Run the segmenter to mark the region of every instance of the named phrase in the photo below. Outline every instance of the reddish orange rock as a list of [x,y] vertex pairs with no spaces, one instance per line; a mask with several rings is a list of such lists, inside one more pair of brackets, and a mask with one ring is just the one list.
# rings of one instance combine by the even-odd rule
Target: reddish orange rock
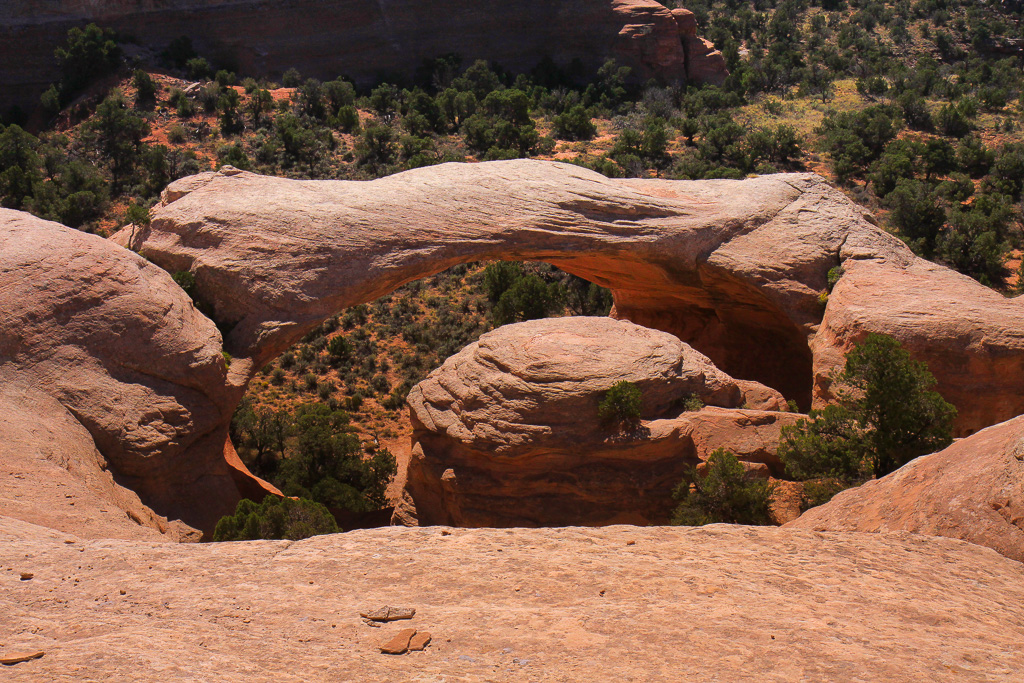
[[411,651],[420,651],[424,650],[431,640],[431,634],[428,632],[417,632],[412,638],[409,643],[408,649]]
[[417,631],[413,628],[407,628],[402,630],[386,641],[379,646],[381,653],[397,655],[405,653],[409,648],[411,639],[416,635]]

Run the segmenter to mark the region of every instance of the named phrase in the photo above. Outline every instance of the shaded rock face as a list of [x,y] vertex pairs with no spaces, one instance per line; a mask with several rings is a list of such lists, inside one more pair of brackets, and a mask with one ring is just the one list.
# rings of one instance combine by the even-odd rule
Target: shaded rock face
[[[779,469],[775,454],[780,425],[795,423],[796,415],[729,409],[746,404],[745,389],[773,410],[785,409],[783,396],[755,383],[739,384],[673,335],[608,318],[556,318],[504,326],[480,338],[447,361],[410,392],[409,402],[414,433],[407,485],[418,523],[466,526],[557,526],[625,522],[645,524],[666,522],[672,507],[672,491],[688,468],[704,460],[718,446],[733,450],[741,459]],[[620,380],[636,384],[643,394],[642,427],[625,433],[600,425],[597,407],[607,391]],[[684,414],[682,404],[691,396],[718,408]]]
[[477,59],[487,59],[513,71],[530,71],[545,55],[564,68],[576,59],[592,74],[610,57],[631,68],[638,83],[654,78],[667,82],[695,81],[719,83],[726,77],[725,65],[701,53],[704,44],[694,34],[680,38],[680,28],[673,13],[654,0],[531,0],[459,2],[452,0],[273,0],[140,0],[96,3],[85,0],[60,0],[43,3],[32,0],[16,0],[3,5],[0,81],[11,101],[34,105],[40,92],[58,78],[52,47],[64,40],[68,29],[93,21],[129,35],[157,53],[172,40],[187,34],[203,55],[235,65],[243,74],[274,77],[295,66],[304,75],[325,79],[346,75],[365,85],[384,77],[410,78],[423,61],[450,54],[460,54],[467,66]]
[[[156,511],[199,527],[207,526],[222,507],[236,503],[239,495],[231,475],[245,479],[224,460],[225,426],[245,382],[232,386],[225,366],[219,332],[162,269],[108,241],[15,211],[0,210],[0,453],[6,475],[23,479],[27,475],[65,479],[83,505],[118,509],[135,524],[164,533],[169,527],[139,502],[136,492]],[[5,502],[27,515],[74,515],[63,495],[52,483],[36,497],[22,496]],[[187,529],[173,530],[175,537],[191,535]]]
[[[441,680],[515,682],[532,681],[840,681],[1019,682],[1024,665],[1024,585],[1021,565],[985,548],[955,540],[900,534],[845,534],[716,525],[701,528],[499,529],[384,528],[291,541],[259,541],[185,546],[118,541],[84,541],[0,517],[0,535],[6,571],[0,571],[1,652],[45,651],[43,658],[3,669],[3,681],[288,681]],[[431,632],[433,640],[425,652],[399,656],[380,655],[380,642],[407,627]],[[358,614],[384,604],[416,607],[415,618],[371,629]],[[20,570],[36,574],[31,581],[18,581]]]
[[1011,559],[1024,563],[1024,421],[1022,417],[985,429],[937,453],[918,458],[890,475],[838,494],[830,503],[811,509],[787,527],[803,529],[869,532],[905,531],[960,539],[991,548]]

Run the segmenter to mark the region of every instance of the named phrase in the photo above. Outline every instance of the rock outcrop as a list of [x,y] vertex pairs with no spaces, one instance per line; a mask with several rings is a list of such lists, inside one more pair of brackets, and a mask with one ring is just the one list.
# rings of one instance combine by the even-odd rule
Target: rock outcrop
[[[88,541],[0,518],[0,614],[0,654],[43,651],[44,657],[2,669],[4,681],[308,681],[312,680],[623,681],[677,682],[682,680],[1014,682],[1024,668],[1024,576],[1020,564],[982,547],[948,539],[901,534],[843,534],[717,525],[703,528],[496,529],[384,528],[307,539],[182,546],[120,541]],[[430,632],[432,641],[425,651],[397,656],[380,654],[379,643],[407,627]],[[416,607],[415,618],[372,629],[358,613],[383,604]],[[35,574],[30,581],[18,580],[22,571]]]
[[489,60],[509,70],[529,72],[546,56],[565,69],[575,60],[592,74],[610,57],[631,68],[638,83],[654,78],[667,82],[695,81],[719,83],[728,75],[721,57],[696,36],[695,24],[680,40],[680,27],[673,13],[654,0],[530,0],[461,2],[454,0],[189,0],[138,0],[96,3],[88,0],[59,0],[42,3],[32,0],[13,0],[0,8],[0,78],[6,102],[34,106],[43,90],[59,78],[52,48],[63,41],[69,28],[91,22],[114,28],[156,54],[181,35],[190,36],[202,55],[256,77],[277,77],[292,66],[306,75],[328,80],[344,74],[365,85],[382,78],[410,79],[425,60],[452,54],[461,55],[465,67],[480,58]]
[[1018,418],[986,429],[937,453],[918,458],[887,476],[839,494],[829,503],[812,509],[787,526],[792,528],[834,531],[878,532],[903,531],[960,539],[991,548],[1011,559],[1024,563],[1024,418]]
[[[943,395],[960,409],[957,432],[962,435],[1024,412],[1016,369],[1024,360],[1024,300],[1004,298],[970,279],[915,257],[903,243],[876,227],[864,211],[812,174],[781,174],[738,181],[614,180],[568,164],[522,160],[479,164],[444,164],[367,182],[286,180],[227,169],[173,182],[147,231],[119,238],[170,271],[192,270],[200,297],[208,302],[221,324],[231,328],[226,349],[254,369],[274,358],[326,317],[347,306],[370,301],[404,283],[464,262],[497,259],[541,259],[614,290],[616,316],[673,334],[702,353],[730,376],[771,386],[806,409],[812,403],[812,386],[819,405],[828,400],[826,377],[842,364],[845,349],[871,331],[892,334],[928,361]],[[824,308],[820,300],[829,270],[841,264],[846,270]],[[871,295],[861,297],[857,283],[870,275]],[[981,395],[986,409],[971,408]]]
[[[541,259],[614,290],[616,316],[676,335],[732,377],[769,386],[805,407],[828,400],[827,379],[850,344],[871,331],[896,335],[912,352],[928,360],[943,395],[961,410],[956,429],[962,435],[1024,411],[1017,370],[1024,361],[1024,300],[1008,300],[967,278],[917,258],[901,242],[871,224],[869,216],[814,174],[783,174],[738,181],[613,180],[571,165],[521,160],[480,164],[444,164],[367,182],[287,180],[225,169],[180,180],[168,187],[148,229],[118,234],[118,240],[170,272],[189,271],[196,277],[196,293],[228,335],[223,346],[233,359],[225,368],[220,335],[164,273],[111,244],[9,210],[0,215],[6,245],[2,255],[5,305],[0,316],[0,372],[12,387],[36,388],[58,401],[88,432],[119,483],[132,489],[156,511],[211,532],[214,520],[231,509],[242,488],[259,497],[264,489],[249,476],[225,443],[230,415],[253,373],[333,313],[459,263],[495,259]],[[829,269],[841,264],[846,270],[823,309],[820,298]]]
[[230,374],[222,354],[220,334],[164,270],[106,240],[19,212],[0,209],[0,477],[5,478],[0,512],[86,535],[107,536],[146,537],[169,533],[174,539],[193,537],[193,531],[158,516],[165,515],[204,529],[240,497],[238,485],[257,484],[238,462],[233,468],[224,456],[225,424],[248,376]]
[[[785,409],[785,402],[777,392],[750,382],[744,387],[717,368],[705,357],[670,334],[607,318],[556,318],[503,326],[487,334],[452,357],[410,392],[409,402],[414,434],[406,489],[414,502],[418,523],[497,527],[665,523],[673,506],[672,493],[687,468],[697,465],[718,447],[726,447],[753,467],[780,470],[775,454],[781,425],[796,422],[796,415],[735,409],[747,403],[744,390],[764,396],[771,409]],[[620,381],[632,382],[643,392],[642,426],[625,432],[600,425],[598,405],[612,385]],[[687,413],[682,404],[694,398],[713,408]]]

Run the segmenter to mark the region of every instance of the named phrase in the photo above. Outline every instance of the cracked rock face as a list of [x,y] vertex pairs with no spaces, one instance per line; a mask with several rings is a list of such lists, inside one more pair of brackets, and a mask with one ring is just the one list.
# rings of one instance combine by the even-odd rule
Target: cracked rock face
[[1024,416],[986,429],[960,441],[937,453],[920,457],[887,476],[841,493],[828,503],[810,510],[786,526],[801,529],[867,532],[905,531],[922,534],[955,538],[991,548],[1011,559],[1024,563]]
[[[500,327],[456,354],[410,392],[409,401],[414,432],[407,490],[414,502],[418,523],[466,526],[556,526],[620,522],[665,523],[672,505],[671,493],[687,467],[697,465],[719,446],[732,450],[744,461],[779,467],[775,456],[779,426],[795,422],[796,415],[739,408],[753,402],[770,410],[785,410],[785,401],[779,393],[752,382],[736,382],[699,353],[670,334],[607,318],[570,317],[532,321]],[[624,432],[600,424],[597,407],[607,391],[620,380],[633,383],[643,392],[642,427]],[[682,404],[694,397],[712,408],[686,413]]]

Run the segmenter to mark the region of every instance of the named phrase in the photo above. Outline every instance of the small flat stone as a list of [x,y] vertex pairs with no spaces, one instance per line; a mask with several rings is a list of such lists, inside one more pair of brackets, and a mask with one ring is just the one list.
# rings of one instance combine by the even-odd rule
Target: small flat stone
[[416,629],[412,628],[407,628],[402,630],[386,641],[379,646],[382,653],[387,654],[397,655],[405,653],[409,647],[410,641],[416,633]]
[[384,606],[374,610],[365,612],[360,612],[361,617],[374,621],[386,621],[391,608],[388,606]]
[[424,650],[431,640],[431,634],[428,632],[417,632],[411,639],[407,648],[411,651],[420,651]]
[[408,619],[412,619],[415,615],[416,611],[415,608],[402,608],[392,607],[389,611],[387,618],[387,621],[391,621]]
[[28,572],[23,572],[20,574],[20,578],[23,582],[24,581],[30,580],[34,578],[34,573]]
[[34,652],[29,652],[13,653],[1,656],[0,657],[0,664],[5,665],[12,665],[40,658],[44,656],[44,651],[36,651]]

